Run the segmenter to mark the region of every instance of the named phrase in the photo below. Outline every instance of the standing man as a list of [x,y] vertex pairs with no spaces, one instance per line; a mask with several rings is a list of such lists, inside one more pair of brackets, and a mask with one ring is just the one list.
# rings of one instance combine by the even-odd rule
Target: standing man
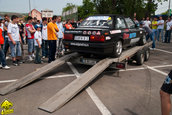
[[60,53],[58,54],[62,53],[63,48],[63,44],[62,41],[64,37],[64,30],[63,25],[61,21],[61,16],[59,16],[57,20],[57,26],[59,30],[58,34],[57,32],[58,36],[58,42],[57,53]]
[[153,37],[155,41],[157,38],[157,29],[158,25],[157,18],[155,16],[154,19],[152,22],[152,25]]
[[144,22],[145,26],[150,27],[151,25],[151,20],[150,22],[149,18],[148,16]]
[[9,22],[10,24],[10,19],[8,15],[4,15],[4,21],[5,19],[4,26],[4,44],[3,48],[5,56],[6,57],[9,47],[8,36],[7,32],[8,28],[7,29]]
[[158,25],[158,29],[157,27],[158,31],[158,36],[157,40],[159,41],[160,39],[159,39],[161,35],[161,37],[162,42],[164,42],[163,35],[164,31],[163,33],[164,29],[164,19],[163,21],[162,16],[159,17]]
[[21,43],[22,43],[19,31],[19,28],[17,24],[18,22],[18,17],[15,15],[14,14],[11,18],[12,22],[10,24],[9,22],[8,29],[9,43],[11,50],[11,54],[13,62],[14,67],[15,66],[19,65],[19,63],[18,63],[21,57]]
[[58,34],[57,33],[59,30],[56,23],[57,21],[58,16],[57,18],[57,16],[53,16],[52,19],[52,20],[49,24],[48,22],[47,29],[48,38],[49,48],[49,58],[48,63],[50,63],[55,60],[55,55],[56,51],[57,43]]
[[166,27],[165,38],[165,43],[170,43],[171,38],[171,34],[172,22],[170,17],[168,17],[168,19],[166,23]]
[[172,93],[172,69],[171,71],[166,78],[162,86],[160,91],[161,103],[161,107],[162,115],[170,115],[171,109],[171,101],[170,96]]
[[[2,33],[3,32],[1,28],[0,29],[0,70],[1,68],[4,69],[9,69],[11,68],[7,66],[4,52],[2,46],[4,43],[4,39]],[[0,20],[0,27],[2,24],[2,20]]]
[[48,44],[47,31],[47,18],[43,17],[45,18],[42,18],[42,39],[43,37],[42,46],[42,58],[45,59],[43,58],[48,57]]
[[33,25],[32,24],[32,17],[30,16],[27,18],[28,22],[26,25],[27,39],[28,46],[28,50],[29,60],[32,61],[35,56],[34,55],[34,34],[36,31]]

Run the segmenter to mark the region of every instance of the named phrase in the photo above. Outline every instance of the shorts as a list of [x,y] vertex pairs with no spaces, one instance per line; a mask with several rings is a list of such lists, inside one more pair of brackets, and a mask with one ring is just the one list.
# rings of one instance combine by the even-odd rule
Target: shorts
[[172,69],[166,78],[161,88],[161,90],[169,94],[172,94]]
[[16,45],[13,44],[12,41],[9,41],[9,43],[11,51],[11,55],[12,57],[21,56],[22,55],[21,50],[21,45],[19,41],[15,41],[16,43]]
[[28,47],[28,52],[31,53],[34,51],[34,46],[35,48],[34,43],[34,39],[27,39]]

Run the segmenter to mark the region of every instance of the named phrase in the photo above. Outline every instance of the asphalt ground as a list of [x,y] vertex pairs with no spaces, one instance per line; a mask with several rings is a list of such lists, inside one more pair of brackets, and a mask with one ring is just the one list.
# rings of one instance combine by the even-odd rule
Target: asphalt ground
[[[54,70],[48,74],[33,82],[28,85],[17,91],[4,96],[0,96],[0,103],[5,99],[7,99],[13,103],[13,108],[15,112],[10,115],[75,115],[99,115],[103,114],[105,115],[109,114],[116,115],[161,115],[160,102],[160,98],[159,91],[162,84],[166,76],[172,68],[172,43],[168,44],[157,42],[155,50],[151,50],[151,55],[149,61],[145,62],[144,65],[140,66],[133,64],[128,65],[127,70],[121,70],[118,77],[117,72],[111,69],[107,69],[101,74],[86,88],[60,109],[51,114],[41,110],[38,107],[63,88],[75,79],[88,70],[92,66],[81,65],[68,63]],[[7,60],[8,64],[11,68],[10,70],[4,70],[0,69],[0,88],[1,88],[22,77],[34,71],[47,64],[47,59],[45,59],[45,64],[35,64],[32,62],[26,62],[16,67],[12,65],[11,60]]]

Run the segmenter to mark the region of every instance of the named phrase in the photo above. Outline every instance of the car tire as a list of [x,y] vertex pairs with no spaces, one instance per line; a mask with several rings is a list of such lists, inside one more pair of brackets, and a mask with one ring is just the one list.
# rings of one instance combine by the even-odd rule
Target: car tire
[[119,40],[118,41],[114,43],[114,48],[113,52],[112,57],[119,57],[122,53],[123,45],[122,47],[122,42],[123,41]]
[[141,46],[146,44],[146,36],[144,34],[142,37],[141,35],[140,41],[139,39],[138,45]]
[[144,50],[139,50],[136,54],[136,61],[137,65],[142,65],[143,64],[145,59]]
[[149,47],[146,47],[142,50],[144,50],[145,60],[146,61],[148,61],[150,56],[150,51]]

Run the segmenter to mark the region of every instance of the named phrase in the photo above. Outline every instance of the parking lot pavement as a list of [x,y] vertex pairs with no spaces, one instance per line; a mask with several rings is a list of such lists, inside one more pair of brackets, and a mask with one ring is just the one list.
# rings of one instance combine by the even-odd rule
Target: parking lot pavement
[[[114,70],[110,69],[105,70],[101,75],[89,85],[92,90],[86,91],[84,90],[76,96],[64,106],[50,115],[93,115],[108,114],[109,111],[113,115],[160,115],[160,100],[159,91],[162,84],[166,76],[172,67],[172,61],[171,59],[172,55],[171,44],[165,45],[167,44],[157,43],[157,49],[161,50],[151,50],[151,56],[148,62],[141,66],[133,64],[129,65],[127,70],[123,70],[119,72],[119,77]],[[40,105],[59,91],[76,78],[77,72],[81,74],[88,70],[90,66],[71,64],[76,71],[72,71],[68,64],[65,64],[59,68],[42,77],[42,79],[36,81],[17,91],[12,93],[5,96],[0,96],[0,100],[1,102],[6,98],[14,104],[14,111],[13,115],[48,115],[49,113],[38,109],[39,104]],[[13,67],[9,70],[0,70],[0,88],[5,86],[10,83],[35,70],[45,65],[46,63],[42,65],[38,65],[30,63],[25,63],[18,67]]]

